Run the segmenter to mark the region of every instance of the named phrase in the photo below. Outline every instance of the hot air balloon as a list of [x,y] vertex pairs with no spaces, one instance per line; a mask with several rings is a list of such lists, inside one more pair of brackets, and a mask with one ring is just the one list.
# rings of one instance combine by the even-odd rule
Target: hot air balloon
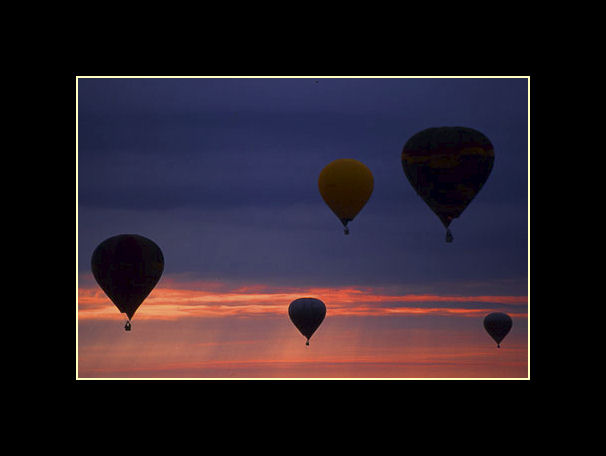
[[131,325],[130,321],[141,304],[150,293],[161,277],[164,266],[164,259],[161,249],[151,240],[142,236],[134,234],[121,234],[107,239],[98,245],[92,254],[91,265],[93,274],[100,287],[121,312],[126,314],[128,318],[124,329],[130,331]]
[[496,342],[499,349],[500,347],[500,343],[510,331],[512,326],[512,320],[509,315],[500,312],[496,312],[490,314],[486,316],[483,323],[485,329],[488,333]]
[[458,218],[480,190],[488,178],[493,166],[494,158],[493,146],[486,136],[474,129],[463,127],[441,127],[425,129],[412,136],[405,144],[401,156],[404,173],[417,193],[440,219],[446,229],[446,241],[451,243],[453,238],[449,226],[454,218]]
[[306,297],[297,299],[290,303],[288,310],[289,316],[292,322],[303,335],[307,338],[306,345],[309,345],[309,340],[325,318],[326,313],[326,309],[325,305],[320,299]]
[[345,234],[349,234],[348,223],[354,219],[370,198],[374,185],[374,180],[371,171],[360,161],[353,159],[337,159],[324,167],[319,176],[318,185],[322,198],[343,224]]

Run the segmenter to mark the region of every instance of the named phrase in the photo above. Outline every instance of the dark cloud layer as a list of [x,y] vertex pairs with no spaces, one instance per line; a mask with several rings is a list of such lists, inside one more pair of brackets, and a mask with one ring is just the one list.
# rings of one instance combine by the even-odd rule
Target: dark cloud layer
[[[189,272],[205,277],[281,283],[418,283],[514,280],[522,283],[527,274],[528,99],[526,79],[317,79],[222,79],[79,79],[79,117],[78,186],[79,196],[79,270],[88,272],[91,252],[100,241],[114,234],[134,231],[152,238],[163,248],[167,262],[166,272]],[[485,187],[452,227],[456,242],[446,246],[443,229],[437,217],[425,206],[405,178],[400,163],[400,152],[407,139],[422,128],[447,125],[469,126],[485,133],[495,146],[495,167]],[[343,157],[360,159],[374,172],[375,190],[368,204],[351,225],[352,235],[344,236],[339,222],[322,201],[317,189],[317,175],[328,162]]]

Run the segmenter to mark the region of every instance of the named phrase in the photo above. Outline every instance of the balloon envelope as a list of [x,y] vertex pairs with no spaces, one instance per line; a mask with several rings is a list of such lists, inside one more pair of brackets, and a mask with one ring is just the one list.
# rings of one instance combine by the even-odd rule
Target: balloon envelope
[[288,311],[289,315],[292,322],[297,328],[307,339],[307,345],[309,345],[309,340],[325,318],[326,312],[325,304],[321,300],[314,298],[299,298],[290,303]]
[[412,136],[406,143],[401,154],[402,165],[405,175],[417,193],[440,219],[447,229],[453,219],[459,217],[480,190],[488,178],[494,164],[494,149],[488,138],[478,131],[467,127],[440,127],[425,129]]
[[122,234],[107,239],[98,245],[92,254],[91,265],[93,274],[98,284],[120,311],[132,319],[136,311],[158,282],[162,274],[164,266],[164,259],[161,249],[152,241],[142,236],[133,234]]
[[333,212],[341,221],[346,228],[347,223],[354,219],[370,198],[374,187],[374,180],[371,171],[360,161],[353,159],[337,159],[324,167],[319,176],[318,185],[321,196],[325,202]]
[[512,326],[512,320],[509,315],[504,313],[496,312],[490,314],[486,316],[483,323],[485,329],[488,333],[495,341],[500,348],[500,343],[510,331]]

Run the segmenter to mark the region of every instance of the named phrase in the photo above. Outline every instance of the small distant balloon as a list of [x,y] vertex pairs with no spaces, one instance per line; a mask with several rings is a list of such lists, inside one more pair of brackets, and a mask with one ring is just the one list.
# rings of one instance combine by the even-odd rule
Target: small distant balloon
[[487,181],[493,167],[494,159],[494,148],[488,138],[477,130],[465,127],[439,127],[425,129],[412,136],[406,143],[401,154],[401,159],[404,172],[408,180],[417,193],[439,218],[446,229],[446,242],[452,242],[453,237],[449,227],[453,219],[459,217]]
[[500,343],[510,331],[512,327],[512,320],[510,316],[504,313],[496,312],[487,315],[484,319],[484,328],[497,344],[497,347],[500,348]]
[[318,185],[320,193],[324,201],[343,224],[345,234],[349,234],[348,223],[352,221],[365,205],[373,192],[374,184],[374,178],[368,167],[358,160],[352,159],[337,159],[324,167],[319,176]]
[[107,239],[98,245],[92,254],[91,266],[94,277],[101,288],[118,309],[129,317],[124,330],[130,331],[131,327],[130,321],[139,307],[155,286],[161,277],[164,267],[164,258],[161,250],[156,243],[145,237],[134,234],[121,234]]
[[314,333],[323,321],[326,314],[326,306],[320,299],[306,297],[297,299],[291,302],[288,309],[289,316],[292,322],[301,333],[307,338],[306,345],[309,345],[309,340]]

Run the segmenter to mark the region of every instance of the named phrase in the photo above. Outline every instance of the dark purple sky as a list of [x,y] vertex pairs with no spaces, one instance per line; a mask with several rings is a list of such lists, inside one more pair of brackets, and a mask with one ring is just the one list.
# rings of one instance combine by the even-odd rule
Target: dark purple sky
[[[127,79],[90,78],[78,80],[78,272],[89,273],[91,252],[103,240],[118,233],[137,233],[153,239],[163,250],[166,262],[164,274],[184,274],[191,278],[295,286],[328,286],[363,285],[404,287],[411,292],[523,295],[527,293],[528,239],[528,79],[522,78],[421,79],[343,78]],[[495,147],[495,166],[485,186],[459,218],[452,222],[453,244],[444,243],[444,227],[415,192],[403,173],[399,155],[405,142],[419,130],[438,126],[465,126],[480,130]],[[323,166],[338,158],[355,158],[366,164],[374,174],[375,186],[371,199],[350,225],[351,234],[345,237],[340,222],[322,200],[316,183]]]

